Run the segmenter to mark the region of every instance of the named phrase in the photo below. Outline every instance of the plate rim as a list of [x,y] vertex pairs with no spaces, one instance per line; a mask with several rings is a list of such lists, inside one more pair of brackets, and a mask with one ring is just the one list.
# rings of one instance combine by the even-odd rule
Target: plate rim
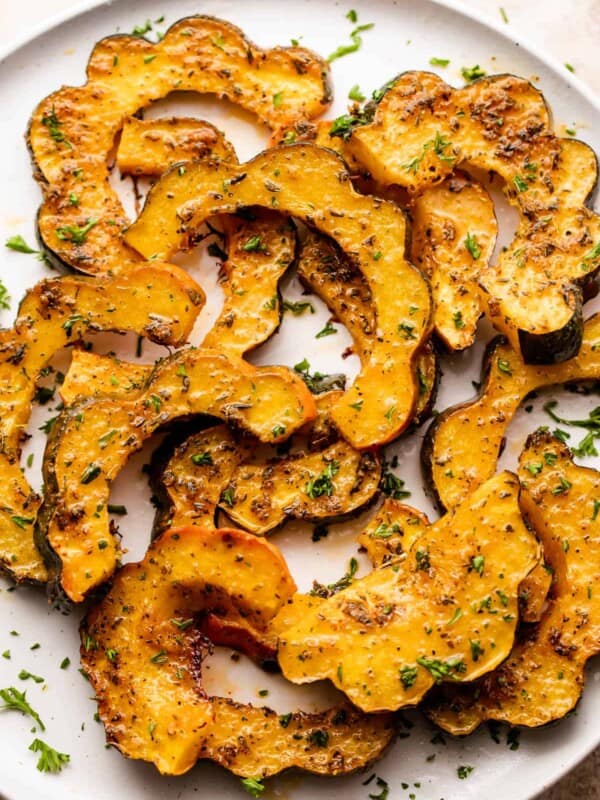
[[[598,114],[600,114],[600,95],[584,80],[574,73],[565,74],[566,68],[557,58],[540,47],[527,36],[513,31],[506,23],[502,24],[485,11],[475,10],[466,6],[459,0],[427,0],[432,5],[466,18],[491,30],[511,45],[516,45],[532,55],[561,80],[567,82],[570,88],[581,95]],[[0,68],[5,61],[36,40],[65,24],[73,21],[99,8],[120,5],[128,0],[80,0],[76,4],[52,15],[42,22],[36,24],[0,48]],[[600,746],[600,728],[594,742],[585,746],[582,750],[565,761],[550,783],[537,787],[522,785],[522,792],[512,795],[512,800],[535,800],[557,783],[586,759],[595,750]],[[0,788],[0,800],[20,800],[14,795],[8,796],[5,789]],[[386,0],[391,6],[396,5],[390,0]]]

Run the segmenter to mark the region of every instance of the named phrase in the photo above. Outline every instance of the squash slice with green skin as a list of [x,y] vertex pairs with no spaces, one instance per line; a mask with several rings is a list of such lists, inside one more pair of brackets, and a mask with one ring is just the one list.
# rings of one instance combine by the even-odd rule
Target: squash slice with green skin
[[0,331],[2,355],[0,362],[0,470],[4,494],[0,512],[0,567],[16,581],[46,582],[47,570],[34,543],[33,528],[40,502],[39,496],[33,491],[19,465],[23,437],[29,418],[37,380],[56,352],[67,345],[76,343],[88,334],[99,331],[133,331],[162,344],[179,345],[187,338],[204,299],[200,289],[184,271],[168,265],[142,265],[125,276],[93,281],[80,277],[66,277],[42,281],[26,293],[19,307],[14,327]]
[[447,509],[454,507],[485,481],[494,474],[508,426],[519,406],[530,392],[544,387],[583,380],[596,380],[600,378],[600,315],[595,315],[585,322],[582,345],[577,357],[560,364],[543,366],[529,365],[500,337],[490,343],[483,361],[481,394],[475,400],[447,409],[437,417],[428,430],[421,450],[421,461],[428,485],[440,507]]
[[130,117],[124,122],[116,154],[116,162],[121,174],[158,177],[175,163],[207,157],[236,161],[237,157],[232,144],[227,140],[222,132],[209,122],[195,118],[175,117],[142,120],[135,117]]
[[108,162],[115,138],[125,121],[140,110],[175,90],[216,94],[253,113],[269,127],[277,127],[300,116],[312,118],[320,114],[330,102],[327,62],[306,49],[298,47],[263,50],[250,43],[238,28],[226,22],[201,15],[180,20],[171,27],[160,42],[154,44],[139,36],[114,35],[97,42],[87,65],[87,82],[79,87],[63,87],[43,100],[33,112],[27,139],[45,200],[38,215],[39,233],[46,249],[57,259],[84,273],[96,274],[128,270],[140,257],[124,243],[121,231],[128,221],[117,195],[110,186]]
[[600,266],[600,217],[586,206],[597,180],[597,164],[593,151],[582,142],[557,138],[552,134],[548,110],[540,92],[527,81],[506,74],[479,79],[460,89],[454,89],[433,73],[406,72],[386,86],[378,103],[372,103],[350,131],[346,131],[346,147],[375,180],[386,185],[397,184],[416,194],[442,181],[463,163],[497,173],[504,179],[507,198],[517,209],[522,220],[511,244],[502,252],[496,264],[479,275],[482,301],[490,320],[528,363],[553,363],[567,360],[578,352],[582,334],[582,287]]
[[360,191],[394,201],[408,212],[412,221],[410,257],[431,280],[434,305],[434,331],[449,350],[461,350],[470,346],[474,340],[477,322],[483,311],[477,279],[480,273],[488,267],[497,238],[497,223],[491,198],[482,185],[465,173],[457,172],[450,175],[441,183],[425,188],[420,195],[410,194],[396,185],[386,186],[376,181],[361,166],[344,140],[330,133],[335,130],[335,123],[329,121],[309,122],[298,122],[292,132],[299,141],[311,141],[321,146],[332,148],[347,162],[354,186]]
[[[308,431],[308,446],[279,457],[266,456],[260,459],[246,460],[234,469],[220,501],[220,506],[238,525],[255,534],[264,535],[290,518],[315,521],[337,519],[357,512],[375,498],[378,492],[382,471],[381,459],[376,452],[358,452],[341,438],[330,420],[330,410],[340,398],[341,392],[331,392],[317,396],[316,401],[319,414],[314,427],[318,430]],[[319,426],[323,430],[324,436],[318,433]],[[311,444],[311,435],[317,442]]]
[[584,685],[584,668],[588,659],[600,652],[600,594],[597,589],[600,576],[600,518],[597,513],[600,494],[600,472],[574,464],[568,447],[548,433],[540,430],[530,436],[520,458],[519,473],[522,489],[520,501],[523,511],[542,539],[546,556],[553,570],[553,580],[549,604],[539,624],[522,627],[510,656],[497,670],[468,687],[446,687],[428,706],[428,715],[445,730],[458,735],[469,733],[486,720],[497,720],[517,726],[537,727],[562,718],[576,706]]
[[191,164],[182,176],[176,168],[167,172],[150,191],[142,213],[125,234],[125,241],[147,258],[167,256],[178,248],[183,238],[216,213],[231,213],[250,204],[271,207],[299,218],[336,240],[341,249],[358,264],[368,283],[376,315],[378,332],[363,360],[361,372],[354,383],[332,410],[332,418],[342,435],[357,449],[372,448],[392,440],[405,430],[412,420],[418,395],[414,372],[416,355],[430,331],[431,308],[428,284],[418,271],[405,260],[404,245],[406,230],[403,214],[393,204],[357,194],[350,185],[345,165],[334,153],[311,145],[300,144],[274,148],[239,166],[202,162]]
[[[297,265],[297,274],[304,285],[320,297],[338,321],[346,327],[352,336],[357,355],[363,360],[368,353],[377,330],[376,316],[369,285],[361,272],[333,241],[313,230],[308,230],[299,249]],[[430,414],[436,399],[439,375],[436,353],[432,343],[428,341],[422,347],[416,358],[416,374],[419,392],[415,409],[414,424],[421,424]]]
[[36,542],[47,551],[52,561],[54,586],[73,602],[78,602],[112,575],[117,565],[119,545],[109,528],[107,505],[112,482],[127,460],[160,427],[177,419],[200,414],[215,416],[252,433],[263,442],[277,442],[284,438],[276,428],[283,425],[289,434],[315,417],[316,408],[311,394],[299,378],[283,367],[255,368],[238,358],[207,349],[187,348],[157,363],[141,392],[128,399],[101,398],[67,408],[53,426],[46,448],[43,471],[46,495],[36,526]]
[[208,611],[241,614],[258,630],[266,630],[279,609],[294,592],[295,584],[279,551],[265,541],[238,530],[213,530],[190,526],[169,530],[153,543],[143,561],[126,565],[116,574],[108,594],[89,611],[82,625],[81,661],[95,693],[108,740],[127,757],[149,761],[163,774],[178,775],[187,772],[199,759],[211,759],[240,777],[265,778],[292,766],[324,775],[341,775],[363,768],[379,756],[395,735],[391,715],[366,716],[347,704],[318,713],[294,712],[280,716],[268,708],[239,703],[225,697],[208,697],[202,686],[202,662],[212,644],[199,630],[197,620]]
[[436,682],[472,681],[498,667],[512,649],[518,617],[518,587],[540,560],[540,546],[522,520],[518,504],[519,486],[515,476],[505,471],[490,480],[470,496],[462,505],[425,530],[407,552],[327,598],[296,594],[278,615],[273,625],[279,636],[278,659],[284,675],[295,684],[328,678],[358,707],[367,712],[393,710],[418,704]]

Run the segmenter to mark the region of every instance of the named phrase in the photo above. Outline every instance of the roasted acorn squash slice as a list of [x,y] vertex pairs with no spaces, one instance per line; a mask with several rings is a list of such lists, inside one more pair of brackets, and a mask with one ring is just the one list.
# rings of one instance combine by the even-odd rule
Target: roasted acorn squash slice
[[4,490],[0,516],[0,567],[18,581],[46,581],[47,571],[33,540],[33,527],[40,502],[39,496],[32,490],[19,466],[22,439],[28,422],[37,381],[41,372],[58,350],[76,342],[89,333],[106,330],[135,332],[163,344],[180,345],[188,336],[204,298],[198,286],[179,268],[166,265],[141,265],[125,276],[93,281],[80,277],[66,277],[42,281],[27,293],[21,302],[13,328],[0,331],[2,355],[0,362],[0,477]]
[[582,336],[581,284],[600,267],[600,218],[585,206],[597,179],[597,165],[593,151],[581,141],[559,139],[551,134],[549,115],[541,93],[525,80],[504,74],[478,80],[461,89],[453,89],[432,73],[407,72],[388,84],[379,103],[370,107],[366,123],[352,128],[346,146],[357,160],[382,184],[398,184],[417,194],[442,180],[463,163],[498,173],[504,180],[507,197],[518,209],[522,220],[512,244],[501,255],[497,264],[479,275],[483,301],[490,319],[528,363],[552,363],[567,360],[578,352]]
[[49,551],[56,583],[72,601],[79,602],[92,590],[111,576],[117,564],[119,545],[109,528],[107,505],[111,483],[132,453],[138,450],[157,428],[179,418],[201,414],[216,416],[249,431],[265,442],[279,442],[316,416],[314,400],[303,382],[287,369],[280,367],[253,367],[235,356],[227,356],[214,350],[189,348],[181,350],[156,365],[141,392],[128,399],[101,398],[67,408],[55,423],[47,443],[43,471],[46,493],[36,528],[37,544]]
[[278,659],[285,677],[300,684],[328,677],[355,705],[366,711],[393,710],[418,703],[437,681],[470,681],[494,669],[508,656],[513,644],[518,615],[518,587],[540,560],[540,546],[523,522],[518,505],[518,482],[513,474],[504,472],[488,481],[456,509],[425,530],[413,543],[405,556],[390,561],[328,598],[298,594],[281,610],[273,624],[280,637]]
[[583,340],[578,356],[561,364],[543,366],[527,365],[517,353],[500,337],[491,342],[484,357],[481,395],[473,401],[447,409],[437,417],[428,430],[421,451],[422,464],[429,486],[441,508],[452,508],[468,496],[470,492],[494,474],[506,431],[520,404],[529,393],[537,389],[558,384],[600,378],[600,315],[595,315],[585,322]]
[[307,143],[273,148],[240,167],[224,163],[197,162],[189,165],[183,175],[177,168],[167,172],[150,191],[141,214],[125,235],[126,242],[147,258],[170,254],[179,247],[182,239],[215,213],[230,213],[250,205],[269,207],[294,215],[335,239],[343,250],[358,264],[367,281],[376,315],[378,335],[372,339],[357,380],[332,410],[332,418],[343,436],[357,449],[370,448],[393,440],[411,423],[418,394],[414,373],[416,356],[429,332],[431,308],[428,284],[419,271],[404,259],[405,220],[402,214],[393,204],[357,194],[350,185],[345,165],[334,153]]
[[[311,118],[320,114],[330,101],[327,62],[301,47],[260,49],[251,44],[236,26],[210,17],[199,16],[183,19],[172,26],[158,44],[137,36],[116,35],[103,39],[95,45],[87,67],[87,83],[78,87],[64,87],[43,100],[34,111],[27,137],[45,201],[38,216],[40,236],[46,248],[60,260],[80,271],[96,274],[126,270],[139,258],[122,240],[121,229],[128,223],[118,197],[109,184],[108,156],[122,124],[140,109],[176,90],[217,94],[256,114],[263,123],[275,127],[302,115]],[[77,197],[77,206],[70,202],[71,195]],[[276,94],[281,102],[272,102]]]
[[119,171],[123,174],[158,177],[175,163],[207,157],[236,161],[237,157],[232,144],[228,142],[223,133],[210,123],[196,118],[176,117],[141,120],[136,117],[130,117],[124,121],[118,146],[116,160]]
[[73,353],[71,362],[59,390],[62,401],[67,406],[79,402],[102,397],[132,397],[142,392],[152,368],[145,364],[137,364],[123,361],[111,355],[101,355],[85,350],[76,349]]
[[564,717],[576,706],[583,688],[585,663],[600,651],[600,595],[598,588],[600,577],[600,472],[574,465],[568,447],[545,431],[538,431],[529,438],[520,458],[521,506],[542,540],[546,557],[552,569],[553,579],[549,604],[539,624],[523,626],[509,658],[496,670],[470,686],[449,688],[431,701],[427,711],[437,724],[455,735],[469,733],[485,720],[491,719],[521,726],[536,727]]
[[211,645],[198,628],[198,619],[207,612],[242,615],[258,630],[266,630],[274,616],[294,591],[295,585],[280,553],[273,546],[242,531],[205,529],[191,526],[168,530],[152,544],[146,557],[119,570],[106,597],[89,611],[82,625],[81,661],[98,699],[99,714],[106,728],[107,740],[128,757],[150,761],[161,773],[175,775],[185,773],[200,759],[211,759],[239,776],[263,778],[292,766],[326,775],[344,774],[364,767],[381,754],[395,735],[390,715],[366,716],[348,705],[317,713],[294,712],[284,715],[221,697],[208,697],[202,687],[201,664]]
[[[338,518],[356,512],[373,500],[378,492],[382,471],[381,457],[375,452],[358,452],[340,437],[330,420],[330,409],[339,399],[341,391],[318,395],[316,402],[319,414],[314,426],[326,430],[324,446],[319,443],[320,436],[309,429],[307,447],[299,450],[292,440],[293,452],[281,457],[266,456],[239,464],[233,471],[221,499],[220,506],[238,525],[256,534],[266,534],[289,518],[305,519],[313,521]],[[311,434],[317,441],[311,446]]]
[[[305,235],[298,251],[297,273],[303,284],[323,300],[337,320],[347,328],[354,340],[354,348],[362,361],[370,350],[371,342],[377,331],[375,310],[369,286],[363,274],[349,258],[345,256],[335,242],[313,230],[308,230]],[[416,358],[416,375],[419,392],[415,409],[414,424],[421,424],[430,414],[436,398],[439,376],[436,351],[429,340],[422,347]]]

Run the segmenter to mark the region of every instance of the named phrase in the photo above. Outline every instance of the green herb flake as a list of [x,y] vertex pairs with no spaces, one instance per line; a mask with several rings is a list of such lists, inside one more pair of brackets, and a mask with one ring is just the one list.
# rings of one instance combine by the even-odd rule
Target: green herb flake
[[565,62],[564,66],[569,72],[574,73],[575,71],[575,69],[571,63]]
[[21,669],[17,677],[21,680],[25,680],[32,679],[36,683],[42,683],[46,680],[42,677],[34,674],[25,669]]
[[472,233],[468,233],[464,243],[467,250],[473,259],[474,260],[478,260],[481,255],[481,249],[477,241],[476,236],[471,234]]
[[418,668],[415,666],[402,666],[399,671],[400,680],[404,688],[407,689],[411,688],[417,680],[418,672]]
[[348,98],[353,101],[357,102],[361,102],[366,99],[364,94],[362,93],[358,84],[355,84],[350,90],[348,94]]
[[464,329],[465,325],[462,315],[462,312],[459,310],[453,313],[453,321],[456,329]]
[[469,765],[462,765],[457,767],[457,774],[458,778],[462,780],[467,779],[474,770],[474,767]]
[[591,520],[594,521],[596,520],[600,511],[600,501],[596,499],[593,499],[593,511],[592,515]]
[[333,325],[330,319],[326,324],[315,336],[316,339],[318,339],[333,335],[338,333],[338,331]]
[[29,246],[21,235],[16,235],[8,238],[5,242],[5,247],[14,251],[26,254],[35,254],[39,252]]
[[278,108],[282,105],[284,93],[285,92],[281,91],[276,93],[272,96],[272,100],[273,106],[274,108]]
[[315,478],[307,483],[305,489],[305,493],[312,499],[323,496],[330,496],[334,493],[335,488],[332,480],[339,471],[340,467],[339,462],[332,460],[327,463],[324,470]]
[[228,487],[221,493],[220,502],[225,503],[228,507],[233,508],[235,504],[235,491],[233,487]]
[[330,64],[331,62],[347,55],[358,51],[362,44],[362,38],[360,34],[365,31],[372,29],[374,27],[374,23],[369,23],[367,24],[359,25],[351,32],[350,37],[353,43],[340,46],[326,58]]
[[566,493],[572,486],[572,485],[568,480],[563,477],[565,476],[560,476],[559,483],[557,486],[552,489],[552,494],[556,496]]
[[417,658],[417,663],[429,671],[437,684],[446,679],[460,680],[457,675],[466,671],[466,665],[460,656],[453,656],[442,662],[440,659],[424,657]]
[[506,11],[503,7],[499,7],[499,9],[500,15],[504,23],[508,25],[509,21]]
[[66,670],[70,665],[71,661],[69,657],[65,657],[61,662],[59,666],[61,670]]
[[64,144],[67,148],[72,149],[72,145],[61,129],[63,124],[56,115],[55,106],[53,105],[50,112],[42,116],[41,123],[47,128],[49,136],[56,142]]
[[252,777],[241,779],[241,785],[244,790],[254,798],[260,798],[265,790],[265,787],[261,779]]
[[479,640],[469,640],[471,652],[472,660],[475,662],[477,662],[480,656],[484,654],[484,650],[481,646]]
[[214,465],[213,459],[210,452],[206,451],[202,453],[193,454],[191,457],[191,462],[198,466],[205,465]]
[[477,64],[473,67],[465,67],[461,68],[461,73],[464,80],[469,83],[481,77],[485,77],[487,73]]
[[[296,316],[302,315],[305,311],[309,310],[311,314],[315,314],[315,309],[312,303],[308,301],[292,301],[284,299],[282,303],[282,311],[289,311]],[[278,296],[274,296],[276,300]]]
[[155,664],[162,665],[168,662],[168,656],[167,652],[162,648],[160,651],[150,658],[150,662]]
[[31,707],[26,698],[26,691],[20,692],[14,687],[9,687],[4,689],[0,689],[0,699],[4,702],[4,706],[0,706],[0,710],[16,710],[27,716],[31,717],[36,723],[42,731],[45,731],[45,727],[37,712]]
[[524,180],[520,175],[515,175],[513,179],[513,183],[518,193],[522,193],[528,190],[529,186],[526,180]]
[[11,520],[15,525],[21,529],[25,529],[27,525],[31,525],[34,521],[34,517],[24,517],[16,515],[11,516]]
[[246,252],[266,252],[266,247],[262,243],[261,236],[253,235],[243,244],[241,249]]
[[471,558],[471,569],[481,576],[483,575],[483,572],[485,563],[485,559],[483,555],[478,555]]
[[59,773],[70,760],[69,754],[59,752],[38,738],[35,738],[29,747],[30,751],[39,753],[39,758],[36,765],[38,770],[42,772]]
[[499,371],[509,376],[512,376],[512,372],[510,364],[507,360],[501,358],[497,358],[497,366]]
[[89,218],[84,226],[71,225],[61,226],[55,229],[57,238],[63,241],[67,241],[73,244],[80,245],[85,242],[88,234],[92,229],[92,228],[98,224],[98,220]]
[[434,57],[429,58],[429,64],[432,66],[445,68],[451,63],[449,59]]
[[143,62],[146,64],[151,63],[157,57],[156,54],[152,54],[154,55],[148,55],[144,57]]

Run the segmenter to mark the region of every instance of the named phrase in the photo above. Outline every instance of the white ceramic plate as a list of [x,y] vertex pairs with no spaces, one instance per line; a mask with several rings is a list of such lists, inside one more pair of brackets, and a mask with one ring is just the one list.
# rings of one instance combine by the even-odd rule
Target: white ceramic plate
[[[394,2],[383,0],[297,0],[285,3],[268,0],[177,0],[118,1],[86,10],[25,42],[0,62],[0,174],[4,179],[0,203],[0,242],[17,233],[34,242],[34,217],[41,196],[33,180],[23,136],[29,115],[38,100],[61,85],[82,83],[87,56],[96,39],[166,15],[166,23],[153,26],[161,30],[180,17],[198,12],[216,15],[240,25],[250,38],[263,46],[287,43],[293,36],[325,56],[348,39],[352,25],[344,16],[351,6],[357,10],[360,23],[375,22],[359,52],[336,61],[332,67],[337,99],[332,114],[344,113],[348,90],[356,83],[369,92],[403,70],[428,68],[432,56],[452,59],[450,68],[440,71],[449,82],[460,84],[460,67],[479,64],[490,73],[508,71],[535,80],[552,106],[556,125],[576,126],[580,136],[600,151],[600,113],[592,98],[564,68],[508,38],[507,31],[476,21],[455,7],[425,0]],[[71,755],[71,764],[59,777],[42,774],[35,770],[36,756],[27,749],[33,737],[30,721],[15,713],[0,713],[0,789],[10,800],[87,798],[110,800],[119,795],[134,800],[247,797],[235,777],[204,763],[177,780],[162,779],[151,766],[124,760],[116,751],[105,749],[102,727],[95,722],[90,687],[77,672],[79,612],[65,617],[47,607],[43,593],[24,588],[10,593],[3,581],[0,596],[0,653],[9,648],[11,660],[0,658],[0,685],[27,688],[29,699],[47,724],[46,741]],[[432,744],[433,729],[415,712],[407,715],[406,735],[373,770],[390,784],[389,800],[414,797],[418,800],[454,800],[470,798],[525,800],[546,788],[599,743],[600,686],[597,665],[590,666],[586,694],[576,713],[556,727],[522,734],[520,749],[512,752],[505,743],[506,730],[497,745],[484,730],[466,740]],[[319,708],[335,695],[328,687],[288,687],[281,678],[268,677],[246,660],[234,665],[225,651],[220,651],[206,664],[205,675],[209,691],[257,703],[259,688],[270,688],[269,703],[281,713],[295,707]],[[293,364],[306,355],[315,369],[354,375],[357,364],[340,357],[350,340],[345,331],[317,342],[314,337],[329,315],[322,304],[314,300],[319,313],[296,319],[286,316],[279,335],[255,355],[256,362]],[[314,578],[329,581],[340,577],[355,550],[354,537],[360,521],[333,526],[328,538],[312,544],[307,526],[289,525],[272,537],[284,552],[301,590],[308,588]],[[153,514],[141,468],[151,449],[137,455],[115,484],[112,500],[128,505],[129,515],[120,521],[129,560],[141,557],[147,544]],[[183,110],[206,117],[225,129],[243,159],[260,150],[267,134],[237,109],[210,101],[177,99],[157,105],[156,114]],[[265,798],[362,800],[379,791],[362,783],[369,774],[331,781],[293,774],[269,780]],[[479,342],[469,353],[445,360],[438,409],[472,395],[471,379],[477,379],[483,345],[491,331],[482,324]],[[15,299],[48,272],[32,257],[4,251],[0,276]],[[418,463],[421,432],[391,448],[401,457],[398,472],[412,491],[411,503],[435,515],[423,492]],[[209,294],[209,301],[192,338],[199,341],[220,307],[214,262],[202,252],[184,260]],[[520,414],[512,425],[502,466],[513,466],[526,434],[545,421],[540,397],[532,414]],[[27,474],[38,487],[44,436],[37,431],[42,420],[55,412],[47,408],[36,410],[28,430],[33,436],[24,454],[34,453],[34,465]],[[97,337],[96,351],[115,349],[125,358],[135,357],[132,338]],[[586,415],[597,400],[556,391],[570,413]],[[515,227],[515,215],[499,203],[503,242]],[[21,667],[46,678],[45,684],[23,683],[16,678]],[[301,295],[295,279],[289,279],[283,293],[290,298]],[[475,767],[468,780],[457,779],[458,765]],[[156,357],[160,349],[146,347],[144,358]],[[66,671],[58,668],[65,655],[73,662]],[[1,324],[10,325],[11,312],[2,312]]]

